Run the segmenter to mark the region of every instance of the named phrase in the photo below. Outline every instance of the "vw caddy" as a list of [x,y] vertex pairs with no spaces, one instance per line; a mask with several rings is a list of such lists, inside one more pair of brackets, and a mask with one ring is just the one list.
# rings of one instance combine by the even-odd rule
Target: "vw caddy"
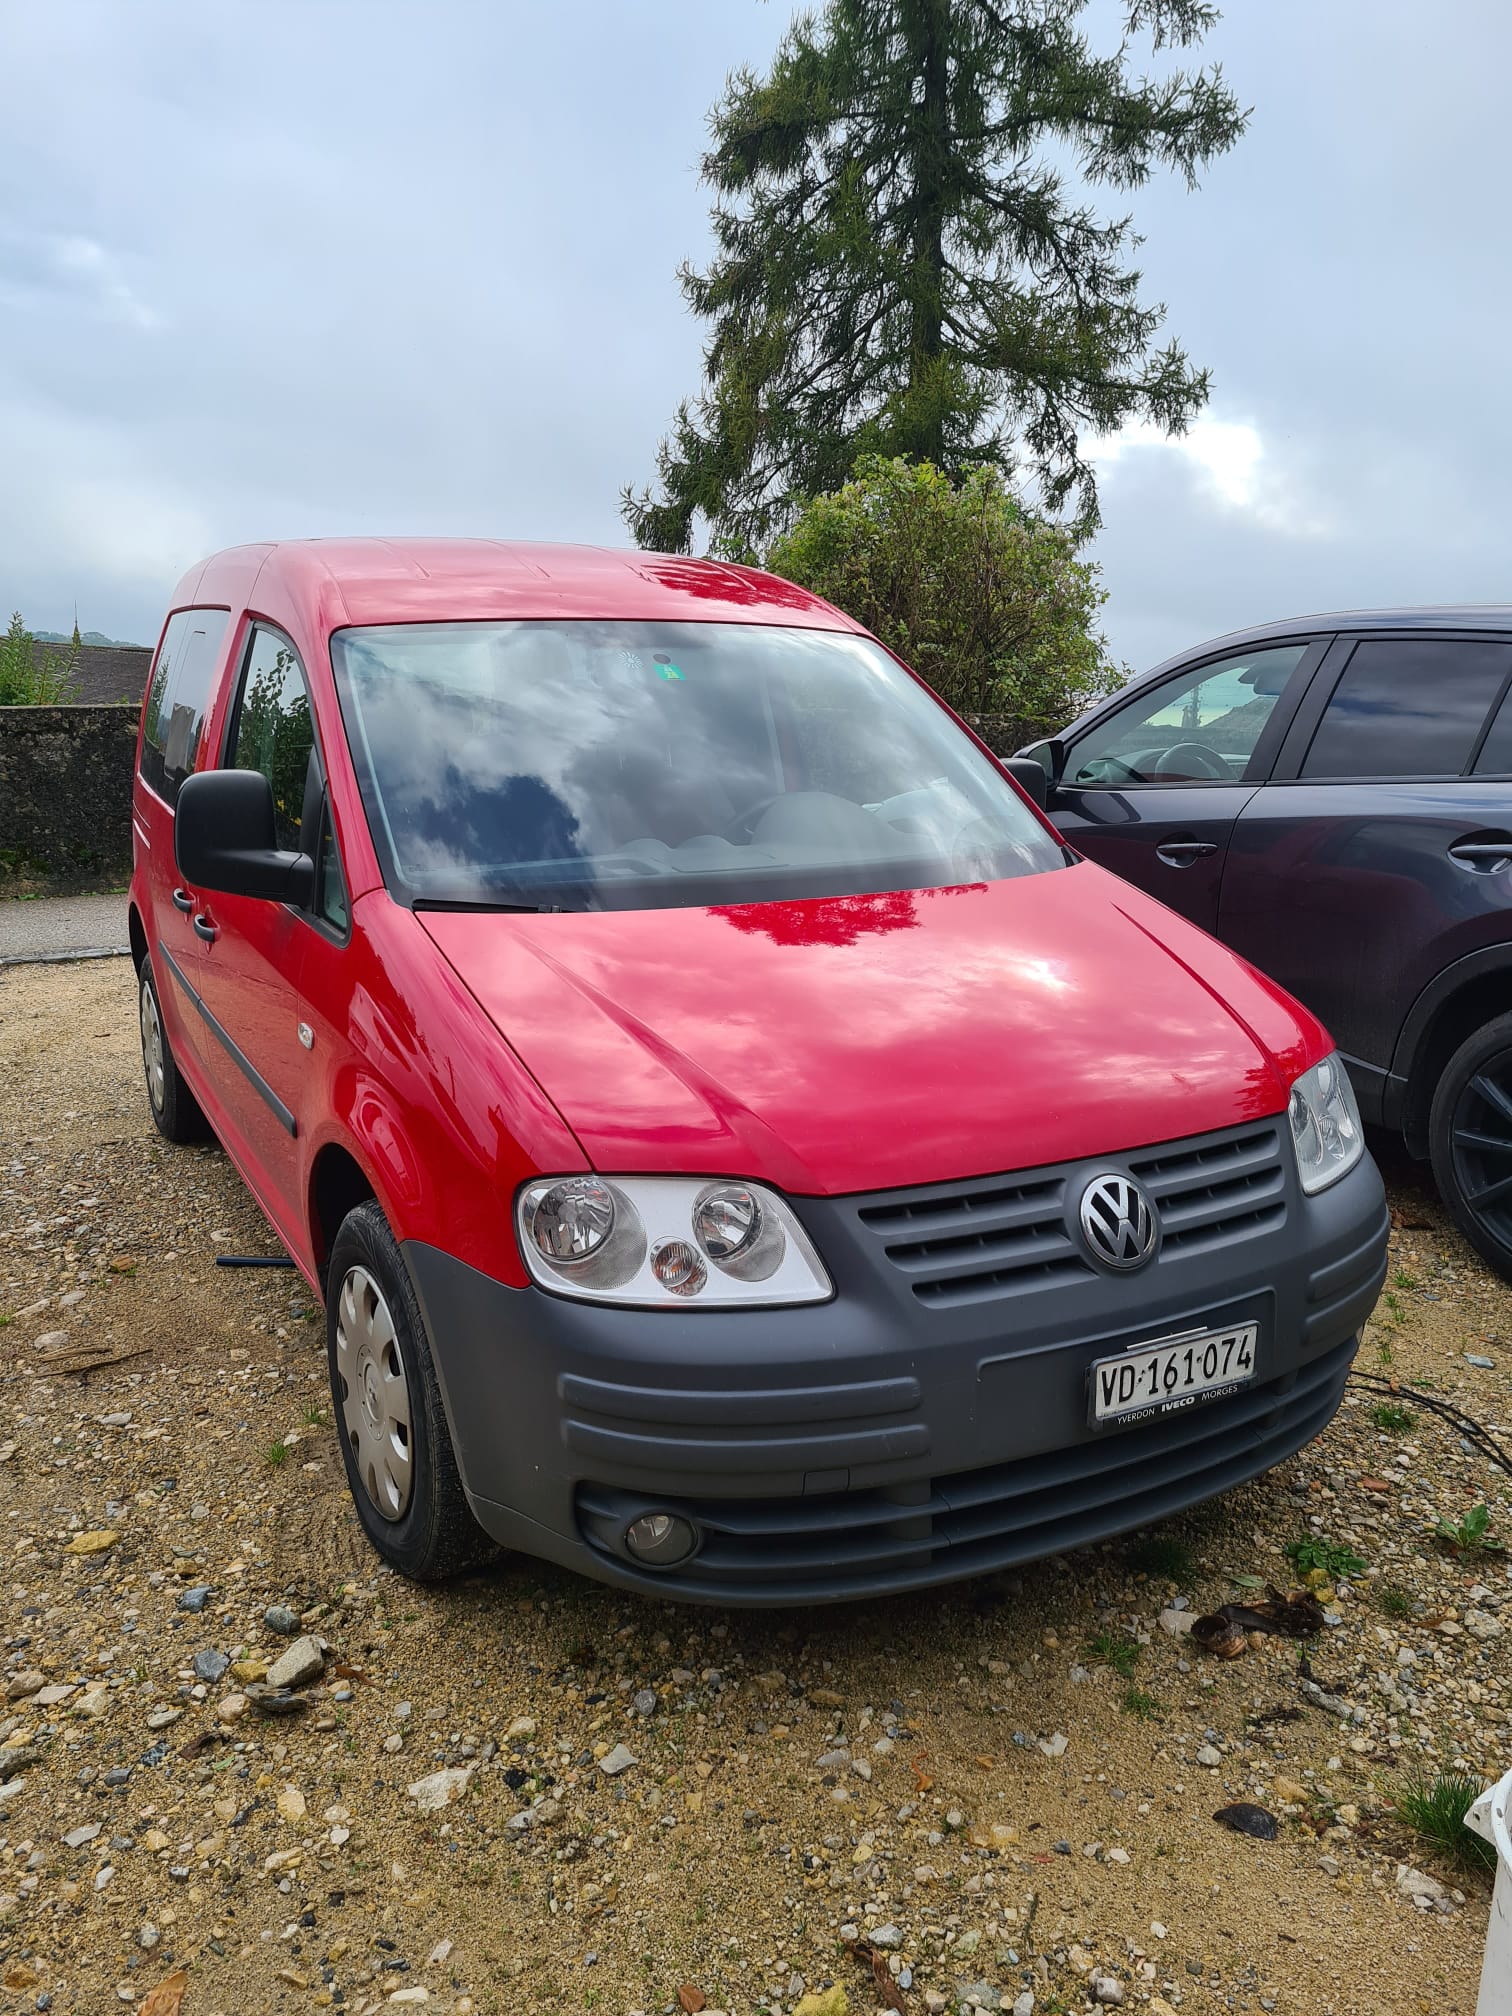
[[712,1601],[786,1604],[906,1589],[1012,1564],[1148,1522],[1257,1474],[1305,1445],[1331,1419],[1384,1269],[1388,1217],[1347,1079],[1319,1022],[1229,950],[1068,847],[1001,766],[918,680],[843,614],[779,579],[718,562],[481,542],[351,540],[239,548],[193,569],[178,587],[158,647],[140,726],[130,916],[147,1086],[156,1126],[179,1141],[208,1121],[325,1309],[332,1389],[350,1490],[373,1545],[406,1574],[434,1577],[474,1559],[489,1538],[632,1587]]

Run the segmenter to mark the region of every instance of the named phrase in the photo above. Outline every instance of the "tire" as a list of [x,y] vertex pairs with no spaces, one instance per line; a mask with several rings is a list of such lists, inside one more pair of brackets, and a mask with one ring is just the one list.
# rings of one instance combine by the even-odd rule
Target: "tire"
[[179,1072],[166,1033],[150,957],[144,955],[139,971],[139,1022],[143,1067],[151,1114],[158,1131],[169,1141],[179,1145],[206,1138],[210,1131],[204,1113]]
[[463,1492],[424,1323],[403,1258],[379,1205],[367,1200],[347,1214],[333,1243],[327,1277],[327,1341],[333,1408],[350,1491],[365,1533],[377,1552],[402,1574],[421,1583],[444,1579],[487,1558],[496,1550],[475,1522]]
[[1434,1091],[1429,1118],[1429,1140],[1433,1171],[1439,1191],[1466,1239],[1501,1277],[1512,1282],[1512,1013],[1496,1018],[1471,1035],[1449,1059]]

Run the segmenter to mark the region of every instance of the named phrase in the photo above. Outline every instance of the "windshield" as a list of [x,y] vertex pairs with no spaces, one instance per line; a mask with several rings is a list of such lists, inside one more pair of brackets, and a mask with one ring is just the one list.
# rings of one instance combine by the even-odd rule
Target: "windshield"
[[1043,872],[1067,858],[990,762],[879,646],[850,634],[754,625],[570,621],[404,625],[342,630],[331,645],[348,737],[386,884],[403,901],[559,909],[644,909],[935,887]]

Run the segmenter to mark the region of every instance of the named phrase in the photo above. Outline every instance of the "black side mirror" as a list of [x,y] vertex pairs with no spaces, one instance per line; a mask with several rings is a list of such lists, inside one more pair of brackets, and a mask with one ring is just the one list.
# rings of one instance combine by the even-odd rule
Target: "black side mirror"
[[1042,810],[1047,808],[1050,782],[1046,769],[1032,756],[1022,755],[999,759],[1001,768],[1031,799]]
[[189,887],[307,906],[313,894],[316,867],[309,855],[278,849],[272,788],[261,772],[232,769],[201,772],[186,778],[180,788],[175,809],[175,856],[180,875]]

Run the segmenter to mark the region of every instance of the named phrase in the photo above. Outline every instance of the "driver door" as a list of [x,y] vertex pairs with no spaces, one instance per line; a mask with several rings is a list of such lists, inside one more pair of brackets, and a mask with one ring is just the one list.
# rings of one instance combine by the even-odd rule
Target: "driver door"
[[1220,888],[1229,840],[1239,813],[1267,774],[1299,698],[1328,639],[1262,642],[1245,652],[1228,652],[1184,667],[1097,719],[1067,748],[1060,776],[1051,788],[1047,810],[1071,845],[1209,931],[1217,930]]

